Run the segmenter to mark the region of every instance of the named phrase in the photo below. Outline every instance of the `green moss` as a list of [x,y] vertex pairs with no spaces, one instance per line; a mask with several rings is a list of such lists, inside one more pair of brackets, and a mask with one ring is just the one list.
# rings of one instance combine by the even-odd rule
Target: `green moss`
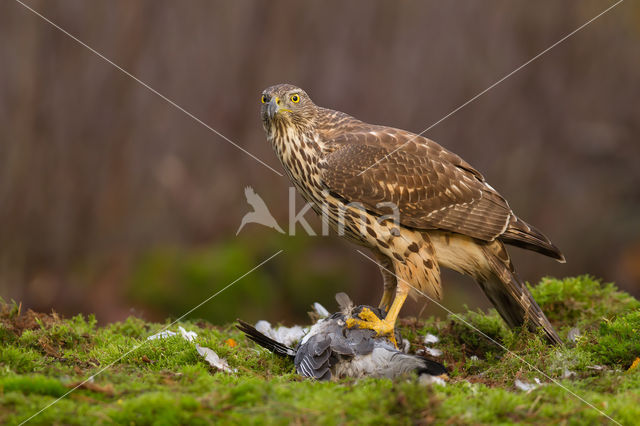
[[532,288],[532,294],[552,323],[567,326],[580,328],[598,323],[604,318],[609,318],[634,309],[640,309],[640,302],[626,293],[618,290],[615,285],[611,283],[603,284],[599,281],[587,275],[559,280],[545,277],[538,286]]
[[42,358],[40,354],[32,349],[14,346],[3,345],[0,350],[0,365],[4,366],[7,369],[16,373],[26,373],[36,371],[38,370],[39,362]]
[[199,424],[207,424],[205,412],[200,409],[200,404],[193,396],[185,395],[175,395],[165,392],[148,392],[115,404],[117,406],[106,410],[106,414],[115,422],[121,424],[152,425]]
[[[575,393],[623,424],[636,422],[640,415],[640,369],[626,371],[633,360],[640,355],[640,302],[614,287],[585,276],[560,280],[546,278],[531,290],[564,338],[575,327],[581,337],[563,347],[548,346],[542,337],[527,331],[509,331],[495,312],[468,311],[447,319],[404,319],[401,333],[412,342],[412,350],[422,349],[426,332],[440,336],[440,342],[431,345],[443,351],[445,362],[451,371],[451,381],[445,386],[423,386],[412,376],[389,380],[344,380],[333,384],[303,380],[295,374],[291,362],[273,355],[248,341],[231,325],[216,327],[204,322],[183,321],[170,327],[174,331],[180,326],[198,333],[197,343],[211,348],[238,370],[234,375],[214,371],[197,353],[193,345],[178,337],[150,341],[146,338],[170,324],[149,323],[133,317],[121,322],[97,328],[95,318],[78,316],[64,321],[52,315],[21,313],[16,304],[2,306],[0,328],[0,423],[18,424],[51,403],[81,381],[105,369],[86,387],[81,387],[33,418],[34,424],[241,424],[278,424],[301,423],[326,424],[506,423],[546,423],[599,424],[605,422],[603,415],[570,393]],[[534,384],[536,377],[543,385],[527,393],[514,386],[516,378]],[[506,347],[507,351],[469,328],[465,321]],[[238,346],[231,346],[227,339],[234,339]]]
[[64,385],[57,380],[39,375],[37,376],[8,376],[0,378],[0,388],[4,393],[13,392],[21,392],[24,394],[31,394],[48,395],[56,397],[59,397],[65,394],[67,390]]
[[579,348],[585,351],[593,354],[594,361],[605,365],[628,368],[637,357],[640,356],[640,311],[634,311],[625,315],[621,315],[612,320],[606,320],[601,323],[597,331],[591,333],[579,339]]

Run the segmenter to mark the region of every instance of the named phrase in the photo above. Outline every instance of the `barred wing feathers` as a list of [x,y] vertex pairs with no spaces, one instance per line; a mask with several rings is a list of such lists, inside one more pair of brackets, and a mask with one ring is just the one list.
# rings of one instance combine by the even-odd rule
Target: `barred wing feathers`
[[353,119],[354,123],[343,123],[326,131],[322,137],[332,145],[332,152],[320,163],[323,182],[329,190],[346,201],[362,203],[368,210],[380,215],[389,214],[389,208],[379,204],[391,202],[398,206],[401,225],[424,230],[437,229],[455,232],[485,241],[492,241],[503,236],[505,242],[537,251],[560,260],[565,260],[556,247],[541,233],[515,216],[505,199],[487,183],[482,175],[462,159],[429,139],[402,130],[379,126],[372,126]]

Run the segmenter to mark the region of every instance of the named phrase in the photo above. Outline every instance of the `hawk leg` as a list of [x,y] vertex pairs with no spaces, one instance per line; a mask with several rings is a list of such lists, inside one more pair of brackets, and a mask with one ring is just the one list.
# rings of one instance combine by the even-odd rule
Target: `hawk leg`
[[397,280],[393,272],[394,270],[393,262],[386,256],[380,252],[374,251],[374,253],[378,261],[383,278],[384,289],[382,297],[378,307],[386,312],[388,312],[392,304],[394,296],[396,292],[397,284]]
[[394,332],[395,328],[395,324],[401,309],[409,293],[410,287],[406,283],[399,282],[396,290],[395,297],[384,319],[379,319],[369,308],[364,308],[358,315],[359,318],[351,318],[347,319],[346,324],[349,329],[355,327],[363,329],[370,329],[376,332],[380,336],[386,336],[397,348],[398,346]]
[[388,312],[393,300],[394,290],[385,286],[384,290],[383,295],[379,304],[379,308],[385,310],[383,311]]

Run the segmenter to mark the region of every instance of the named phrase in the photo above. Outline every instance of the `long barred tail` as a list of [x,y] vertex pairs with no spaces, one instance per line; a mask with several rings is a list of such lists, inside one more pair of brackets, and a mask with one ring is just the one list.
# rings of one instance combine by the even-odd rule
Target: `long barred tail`
[[556,344],[562,344],[562,341],[551,324],[534,299],[527,287],[516,275],[503,245],[499,241],[482,247],[492,271],[490,275],[477,278],[479,284],[506,323],[511,327],[519,327],[527,324],[528,328],[532,331],[542,328],[550,342]]
[[507,228],[503,234],[499,238],[502,242],[540,253],[553,258],[565,264],[565,257],[555,245],[547,237],[534,227],[513,215]]

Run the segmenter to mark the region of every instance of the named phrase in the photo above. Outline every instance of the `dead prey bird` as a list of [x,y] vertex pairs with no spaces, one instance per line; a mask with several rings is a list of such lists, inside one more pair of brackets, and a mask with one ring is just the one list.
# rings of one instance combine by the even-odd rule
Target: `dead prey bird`
[[[336,297],[343,310],[317,321],[304,336],[295,349],[275,340],[260,332],[254,327],[240,320],[237,328],[247,335],[249,339],[276,354],[293,360],[297,373],[303,376],[325,381],[333,379],[370,377],[379,378],[394,378],[402,374],[415,372],[424,380],[432,381],[433,377],[446,378],[447,371],[442,364],[420,356],[407,354],[397,349],[390,339],[384,336],[377,336],[375,330],[352,328],[346,327],[346,320],[358,314],[366,307],[382,317],[385,315],[381,309],[368,306],[354,307],[346,294],[340,292]],[[396,330],[396,337],[400,337]]]

